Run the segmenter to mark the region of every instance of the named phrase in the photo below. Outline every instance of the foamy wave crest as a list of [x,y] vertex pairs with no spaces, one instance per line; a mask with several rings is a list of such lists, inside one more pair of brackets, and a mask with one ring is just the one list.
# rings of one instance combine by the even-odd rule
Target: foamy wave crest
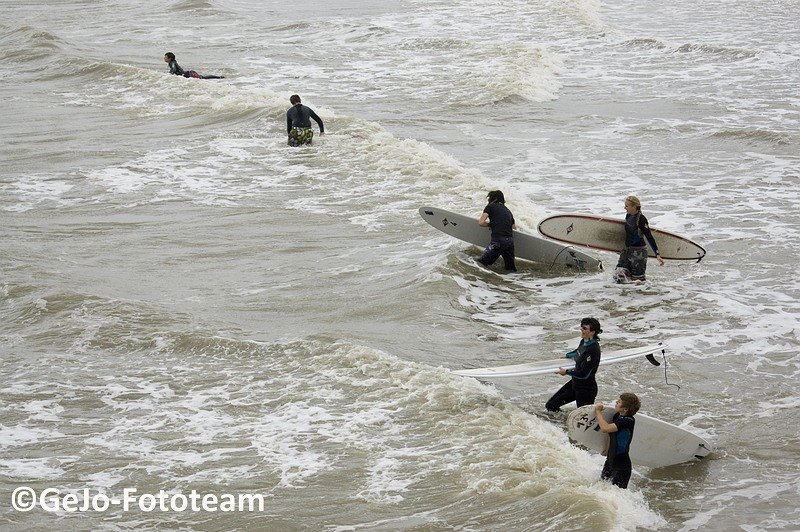
[[[453,158],[421,142],[411,139],[398,139],[377,126],[353,120],[340,134],[326,137],[325,154],[342,154],[327,158],[325,166],[305,165],[292,178],[292,182],[302,183],[314,193],[287,202],[288,206],[323,213],[344,216],[370,230],[380,229],[388,220],[409,219],[421,204],[430,203],[457,210],[478,213],[485,200],[486,191],[497,187],[497,183],[487,179],[478,170],[466,168]],[[516,197],[512,190],[508,189],[510,198]]]
[[556,55],[539,46],[521,42],[507,42],[493,45],[472,56],[475,61],[474,68],[467,68],[463,85],[452,89],[456,104],[468,106],[496,103],[516,98],[532,101],[542,101],[555,99],[561,86],[558,75],[564,68],[561,59]]
[[29,26],[20,26],[16,27],[2,24],[0,28],[0,59],[17,63],[31,63],[58,54],[67,43],[54,34],[45,30]]
[[43,206],[54,205],[66,205],[75,203],[79,200],[68,196],[76,185],[64,176],[40,175],[22,175],[17,177],[12,181],[5,178],[4,189],[0,194],[0,208],[5,211],[18,212],[23,212]]
[[213,1],[209,0],[178,0],[172,2],[172,4],[166,6],[167,10],[179,12],[184,12],[217,10],[217,7]]
[[560,0],[556,5],[560,6],[561,10],[572,18],[593,31],[602,32],[608,32],[612,29],[602,21],[601,10],[602,6],[600,0]]
[[[409,101],[437,101],[449,106],[485,105],[516,98],[532,101],[543,101],[556,98],[561,85],[557,76],[564,70],[561,59],[543,46],[512,39],[503,42],[474,40],[451,37],[425,38],[402,40],[390,49],[396,54],[389,60],[372,50],[386,48],[385,41],[370,49],[370,54],[353,60],[351,71],[341,71],[339,81],[352,84],[354,94],[363,93],[365,84],[374,92],[397,91],[407,87]],[[436,55],[429,55],[423,63],[419,59],[420,50],[437,49]],[[365,81],[364,72],[370,72],[369,76]],[[397,54],[398,49],[405,53]]]
[[[661,520],[647,508],[640,494],[610,489],[598,479],[601,459],[569,445],[563,430],[507,404],[494,389],[437,368],[408,362],[381,351],[325,337],[268,344],[198,334],[176,332],[139,339],[139,349],[107,347],[92,357],[92,364],[53,364],[54,360],[4,366],[0,370],[5,381],[14,383],[0,392],[0,409],[16,411],[15,438],[3,438],[16,457],[46,445],[71,450],[70,460],[90,451],[92,458],[67,469],[48,463],[29,464],[23,458],[9,458],[4,469],[36,479],[69,484],[77,479],[104,487],[169,483],[177,488],[247,485],[269,495],[267,512],[281,508],[283,490],[307,489],[304,501],[310,509],[324,503],[333,488],[344,500],[405,507],[410,512],[426,511],[430,504],[427,487],[433,482],[462,488],[458,506],[436,506],[437,519],[475,519],[471,506],[493,499],[486,507],[499,514],[480,516],[488,522],[533,522],[544,527],[555,525],[567,511],[576,524],[591,525],[602,510],[605,522],[645,527]],[[131,334],[124,326],[105,330],[111,337]],[[49,412],[45,419],[40,416],[41,406]],[[336,508],[326,516],[336,520]],[[526,505],[514,503],[524,496]]]
[[274,197],[276,190],[283,190],[283,204],[287,207],[343,217],[370,230],[378,230],[388,221],[408,220],[422,203],[430,203],[457,210],[470,212],[483,204],[487,190],[502,186],[509,199],[520,208],[521,222],[531,206],[526,198],[510,188],[487,179],[477,170],[466,168],[453,158],[426,144],[412,139],[399,139],[377,125],[346,117],[336,117],[322,106],[316,109],[336,133],[316,138],[312,147],[297,149],[286,146],[282,120],[285,104],[276,104],[272,107],[282,113],[270,122],[265,136],[259,124],[251,124],[252,132],[244,131],[232,133],[186,147],[153,151],[133,161],[87,172],[87,176],[93,186],[99,186],[108,193],[128,196],[126,202],[136,204],[162,201],[182,197],[206,204],[242,204]]
[[708,44],[695,44],[687,43],[677,48],[675,53],[698,53],[709,54],[733,61],[747,59],[756,57],[761,53],[757,51],[734,47]]
[[711,137],[723,140],[741,140],[751,144],[760,144],[789,145],[796,143],[791,134],[781,132],[764,130],[750,129],[738,129],[736,130],[728,130],[718,131],[712,134]]
[[205,126],[217,122],[252,118],[257,113],[284,111],[289,96],[265,89],[243,89],[233,86],[225,80],[200,80],[170,75],[166,72],[115,63],[95,63],[81,69],[80,73],[91,77],[80,90],[62,94],[67,105],[98,107],[126,112],[140,117],[169,115],[181,112],[202,119]]
[[662,49],[666,48],[666,44],[662,41],[658,39],[654,38],[649,38],[641,37],[627,40],[622,43],[624,46],[637,49]]

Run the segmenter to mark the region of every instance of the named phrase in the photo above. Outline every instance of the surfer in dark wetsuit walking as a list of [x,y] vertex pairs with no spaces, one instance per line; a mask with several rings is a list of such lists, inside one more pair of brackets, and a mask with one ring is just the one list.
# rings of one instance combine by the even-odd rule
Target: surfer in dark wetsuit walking
[[595,406],[595,412],[598,425],[601,431],[609,435],[608,447],[606,453],[606,460],[600,477],[623,489],[627,488],[632,472],[632,466],[629,453],[634,431],[635,421],[634,416],[640,408],[640,400],[634,393],[622,393],[615,403],[615,413],[610,423],[605,421],[603,414],[604,407],[601,403]]
[[286,112],[287,124],[288,144],[291,146],[298,146],[306,144],[311,144],[313,139],[313,131],[311,128],[311,119],[315,120],[319,127],[320,131],[320,135],[324,135],[324,124],[320,117],[310,108],[302,104],[300,96],[295,94],[290,97],[290,102],[293,106]]
[[177,62],[174,53],[170,52],[167,52],[164,57],[164,61],[168,64],[170,70],[170,74],[182,76],[186,78],[209,79],[224,79],[224,76],[208,75],[201,75],[194,70],[184,71]]
[[548,400],[545,406],[548,411],[559,411],[560,407],[575,400],[578,407],[593,404],[598,391],[595,375],[600,362],[601,352],[598,336],[602,331],[599,321],[595,318],[588,317],[581,320],[581,340],[576,350],[567,353],[566,358],[574,359],[575,365],[573,369],[566,370],[560,367],[557,373],[563,376],[567,375],[572,378]]
[[659,264],[663,266],[665,261],[661,258],[656,242],[649,227],[647,219],[641,212],[641,201],[635,196],[628,196],[625,200],[624,208],[626,212],[625,225],[626,238],[625,247],[620,254],[614,275],[615,283],[626,283],[633,282],[640,283],[646,280],[645,274],[648,254],[646,247],[648,242],[652,249]]
[[505,205],[504,195],[501,190],[489,191],[487,196],[488,202],[478,220],[479,225],[491,228],[491,241],[477,261],[485,266],[490,266],[501,256],[503,257],[505,269],[511,271],[517,271],[515,264],[515,253],[513,237],[513,231],[516,227],[513,215]]

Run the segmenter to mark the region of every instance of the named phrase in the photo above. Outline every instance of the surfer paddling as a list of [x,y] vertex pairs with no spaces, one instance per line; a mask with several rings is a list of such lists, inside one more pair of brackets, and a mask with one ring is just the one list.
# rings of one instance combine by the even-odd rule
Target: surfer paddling
[[513,215],[505,205],[505,199],[501,190],[489,191],[487,196],[488,202],[478,220],[479,225],[491,228],[491,238],[490,243],[477,261],[487,267],[492,265],[502,255],[505,269],[511,271],[517,271],[515,264],[515,254],[513,236],[513,231],[516,227]]
[[170,74],[182,76],[186,78],[209,79],[224,79],[224,76],[208,75],[201,75],[193,70],[184,71],[179,65],[176,60],[175,54],[171,52],[167,52],[164,56],[164,60],[168,65],[170,70]]
[[545,406],[547,410],[552,412],[559,411],[562,406],[574,400],[578,407],[593,404],[598,391],[595,375],[600,362],[601,352],[598,335],[603,333],[598,319],[592,317],[582,318],[580,327],[581,333],[581,339],[577,348],[564,356],[569,359],[573,359],[575,363],[574,369],[559,368],[557,374],[571,377],[570,381],[561,387],[547,402]]
[[645,274],[648,254],[645,246],[649,243],[659,264],[663,266],[665,262],[661,257],[656,243],[649,226],[647,219],[641,212],[641,201],[635,196],[628,196],[625,200],[624,207],[626,212],[625,225],[626,240],[624,249],[620,254],[614,275],[615,283],[643,283],[646,279]]
[[606,460],[600,477],[623,489],[627,488],[632,472],[632,466],[629,453],[634,431],[635,421],[634,416],[640,408],[640,399],[634,393],[622,393],[615,403],[615,413],[610,423],[605,420],[603,416],[604,405],[600,404],[595,406],[596,417],[598,425],[601,431],[610,435],[606,452]]

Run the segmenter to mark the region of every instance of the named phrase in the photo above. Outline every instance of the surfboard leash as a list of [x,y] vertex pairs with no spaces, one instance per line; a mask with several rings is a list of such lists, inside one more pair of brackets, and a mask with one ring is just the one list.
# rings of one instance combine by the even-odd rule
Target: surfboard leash
[[667,370],[668,365],[669,365],[666,358],[666,350],[667,349],[663,348],[661,350],[662,358],[664,362],[664,368],[665,384],[669,385],[670,386],[675,386],[679,391],[680,387],[678,384],[671,383],[668,381]]
[[558,259],[563,252],[567,250],[571,246],[564,246],[559,252],[556,256],[551,264],[550,269],[551,270],[553,270]]

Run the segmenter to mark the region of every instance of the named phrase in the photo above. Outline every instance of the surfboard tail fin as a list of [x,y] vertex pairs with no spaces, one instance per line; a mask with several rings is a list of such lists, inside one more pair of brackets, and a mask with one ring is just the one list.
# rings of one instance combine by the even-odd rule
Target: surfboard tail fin
[[656,360],[653,354],[652,353],[646,355],[646,358],[652,365],[656,366],[660,366],[661,364],[660,362]]

